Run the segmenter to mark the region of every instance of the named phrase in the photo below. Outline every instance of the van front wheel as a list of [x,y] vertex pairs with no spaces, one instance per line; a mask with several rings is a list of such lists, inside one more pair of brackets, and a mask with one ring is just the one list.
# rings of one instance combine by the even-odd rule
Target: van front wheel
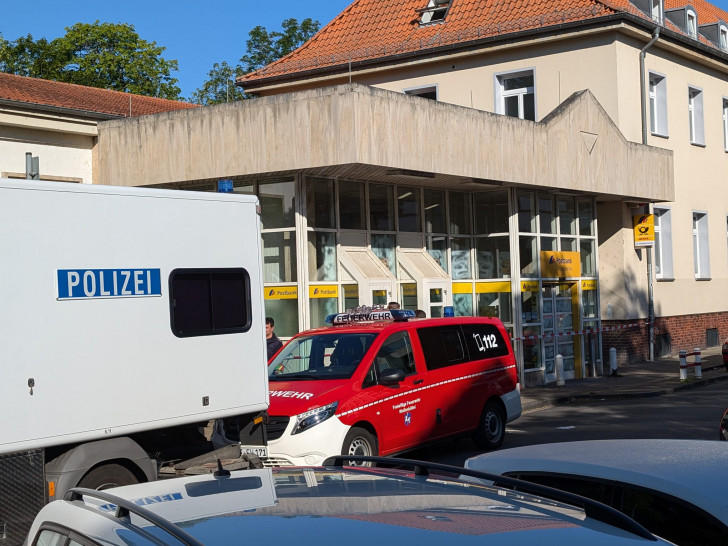
[[504,413],[501,407],[496,403],[491,401],[487,403],[481,416],[478,428],[473,436],[474,442],[479,449],[488,450],[493,450],[499,448],[502,444],[504,440],[506,426]]
[[[342,455],[363,456],[378,456],[378,451],[377,440],[375,436],[365,429],[357,427],[353,427],[346,436],[342,449]],[[375,466],[370,462],[366,462],[348,461],[346,465],[353,466],[361,466],[368,467]]]

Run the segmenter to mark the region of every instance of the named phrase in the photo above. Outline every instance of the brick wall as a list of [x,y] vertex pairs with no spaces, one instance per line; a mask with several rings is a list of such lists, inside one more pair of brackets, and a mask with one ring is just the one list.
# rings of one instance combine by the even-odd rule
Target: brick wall
[[[690,352],[695,348],[705,349],[708,345],[706,330],[717,330],[717,343],[721,345],[728,335],[728,312],[655,318],[655,342],[654,351],[655,359],[668,355],[677,355],[681,349]],[[602,321],[602,327],[623,326],[627,324],[639,323],[639,327],[602,332],[602,344],[605,367],[605,373],[609,368],[609,350],[612,346],[617,349],[617,362],[618,366],[647,360],[649,358],[648,331],[646,319],[625,321]]]

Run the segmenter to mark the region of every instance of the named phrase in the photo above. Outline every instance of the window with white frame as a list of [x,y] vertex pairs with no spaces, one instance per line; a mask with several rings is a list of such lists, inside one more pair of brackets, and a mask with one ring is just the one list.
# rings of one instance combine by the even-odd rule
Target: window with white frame
[[724,51],[728,50],[728,28],[724,25],[720,25],[719,30],[719,45],[720,49]]
[[408,95],[413,95],[432,100],[438,100],[438,90],[437,85],[430,85],[428,86],[423,86],[405,89],[404,88],[404,93]]
[[692,218],[692,230],[694,253],[694,270],[696,279],[710,279],[709,241],[708,232],[708,216],[706,212],[693,211]]
[[450,0],[429,0],[427,7],[422,10],[417,10],[422,13],[420,24],[425,25],[435,23],[444,20],[447,14],[447,12],[450,6]]
[[654,207],[653,211],[654,217],[655,247],[654,245],[654,261],[655,275],[657,279],[674,279],[673,265],[672,242],[671,209],[659,207]]
[[522,71],[495,75],[496,97],[496,103],[495,108],[497,113],[529,120],[535,121],[535,75],[533,70]]
[[663,136],[668,136],[667,113],[667,101],[666,94],[667,90],[666,77],[655,73],[650,72],[649,77],[649,94],[650,116],[650,125],[652,134]]
[[651,15],[653,20],[657,22],[662,22],[663,4],[663,0],[651,0]]
[[722,119],[724,139],[724,150],[728,152],[728,99],[723,98],[723,110]]
[[701,89],[689,87],[688,92],[689,129],[690,141],[692,144],[705,145],[704,132],[703,107],[703,93]]
[[691,37],[697,39],[697,17],[696,13],[692,10],[687,10],[686,15],[686,26],[687,34]]

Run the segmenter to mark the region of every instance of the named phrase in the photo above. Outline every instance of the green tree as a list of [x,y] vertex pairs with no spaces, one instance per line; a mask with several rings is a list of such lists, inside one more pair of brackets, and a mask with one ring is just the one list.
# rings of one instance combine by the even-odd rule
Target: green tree
[[320,23],[309,18],[305,19],[299,24],[295,18],[290,18],[283,21],[282,30],[269,32],[265,27],[257,26],[249,32],[249,37],[246,43],[246,52],[240,59],[240,63],[233,68],[225,62],[215,63],[202,87],[193,92],[192,97],[188,100],[200,104],[215,104],[248,98],[234,83],[236,77],[263,67],[288,54],[302,45],[317,33],[320,27]]
[[231,67],[227,62],[223,61],[222,63],[215,63],[212,69],[208,74],[209,79],[204,82],[202,87],[194,91],[189,100],[195,103],[208,105],[235,101],[244,99],[245,97],[241,89],[235,85],[235,78],[243,73],[241,66]]
[[65,35],[50,42],[43,38],[35,41],[30,34],[12,42],[0,41],[0,69],[4,72],[126,92],[175,100],[180,99],[180,90],[171,74],[179,68],[176,60],[166,60],[161,56],[166,48],[140,38],[132,25],[124,24],[101,23],[97,21],[92,24],[78,23],[66,29]]
[[305,19],[299,24],[297,20],[292,17],[283,21],[282,26],[283,32],[276,31],[268,32],[263,26],[257,26],[249,32],[249,38],[246,43],[246,53],[240,59],[245,73],[249,73],[265,66],[281,58],[302,45],[317,33],[320,27],[320,23],[309,18]]

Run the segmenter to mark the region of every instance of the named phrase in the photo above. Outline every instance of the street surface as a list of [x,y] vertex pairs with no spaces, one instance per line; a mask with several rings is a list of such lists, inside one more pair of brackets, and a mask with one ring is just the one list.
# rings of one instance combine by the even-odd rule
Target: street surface
[[[577,404],[556,406],[527,413],[509,425],[502,449],[545,443],[585,440],[629,438],[664,438],[717,440],[719,421],[728,404],[728,382],[719,382],[665,396],[606,401],[581,402]],[[450,441],[409,452],[401,457],[462,466],[467,458],[481,453],[468,438]]]

